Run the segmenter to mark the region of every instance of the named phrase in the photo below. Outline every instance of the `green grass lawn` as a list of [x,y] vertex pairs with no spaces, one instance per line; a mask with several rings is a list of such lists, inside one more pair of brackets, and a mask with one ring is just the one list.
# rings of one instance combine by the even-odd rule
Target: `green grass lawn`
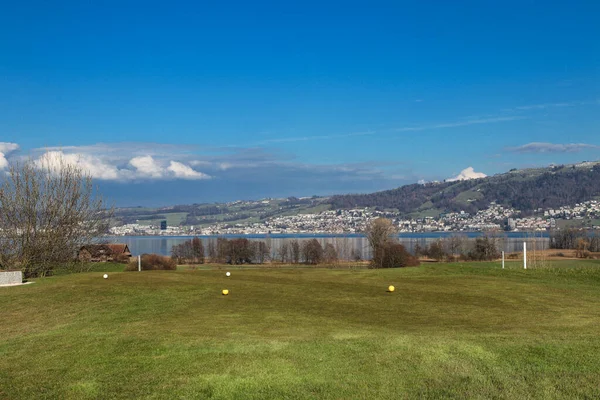
[[[93,263],[75,264],[72,266],[65,266],[61,268],[55,268],[52,273],[52,275],[59,276],[72,274],[74,268],[78,273],[83,271],[88,272],[121,272],[125,270],[126,264],[114,262],[95,262]],[[37,279],[31,279],[34,281]]]
[[[110,272],[107,280],[98,266],[93,272],[36,279],[34,284],[0,289],[0,399],[302,399],[501,398],[505,399],[600,398],[600,261],[558,261],[548,268],[524,271],[512,262],[502,271],[497,263],[434,264],[413,268],[388,270],[276,269],[231,269],[232,277],[226,278],[223,270],[132,272]],[[394,293],[385,292],[389,284],[397,287]],[[229,296],[219,294],[227,287]]]

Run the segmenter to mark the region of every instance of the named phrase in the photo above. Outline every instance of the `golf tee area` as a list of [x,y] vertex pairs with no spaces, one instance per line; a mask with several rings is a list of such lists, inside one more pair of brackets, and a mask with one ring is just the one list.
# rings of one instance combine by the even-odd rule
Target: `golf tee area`
[[441,398],[514,399],[559,399],[600,398],[600,260],[561,260],[525,270],[519,262],[507,262],[504,270],[499,262],[433,263],[400,269],[248,268],[213,266],[194,270],[122,272],[122,265],[101,264],[92,272],[33,279],[34,284],[0,288],[0,399],[437,399]]

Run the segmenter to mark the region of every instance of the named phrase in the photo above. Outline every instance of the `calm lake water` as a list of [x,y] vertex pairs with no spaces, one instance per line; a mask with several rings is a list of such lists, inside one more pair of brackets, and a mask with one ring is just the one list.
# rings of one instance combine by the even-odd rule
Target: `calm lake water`
[[[300,242],[316,238],[323,246],[327,243],[332,243],[338,251],[341,259],[350,259],[353,250],[359,253],[363,259],[371,259],[371,249],[365,236],[357,234],[337,235],[314,235],[308,234],[286,235],[277,235],[238,235],[198,236],[203,242],[205,249],[210,241],[216,241],[218,237],[232,238],[243,237],[253,240],[265,241],[270,247],[272,256],[276,257],[281,244],[296,239]],[[173,246],[184,242],[193,238],[188,236],[119,236],[108,238],[111,242],[127,244],[132,254],[136,255],[146,253],[152,253],[164,255],[170,255]],[[522,251],[524,241],[528,243],[528,250],[549,248],[549,238],[547,233],[506,232],[497,235],[499,249],[508,252]],[[417,244],[423,247],[436,240],[456,236],[460,236],[471,242],[477,237],[483,234],[474,232],[457,234],[458,233],[433,232],[435,233],[408,233],[399,235],[399,240],[411,253]]]

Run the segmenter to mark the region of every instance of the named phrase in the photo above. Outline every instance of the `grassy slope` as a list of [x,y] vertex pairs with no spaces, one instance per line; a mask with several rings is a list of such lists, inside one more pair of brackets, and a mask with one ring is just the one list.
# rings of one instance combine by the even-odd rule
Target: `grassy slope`
[[[256,208],[244,209],[243,205],[232,205],[228,207],[229,212],[221,214],[207,215],[206,218],[221,221],[227,219],[227,223],[232,225],[240,223],[249,224],[262,221],[259,217],[265,213],[272,214],[271,217],[304,214],[315,214],[330,209],[330,204],[319,204],[315,206],[308,204],[300,204],[295,207],[290,209],[286,208],[279,210],[281,205],[285,206],[287,203],[281,200],[270,200],[269,203],[261,204],[257,205]],[[167,210],[144,208],[131,208],[131,212],[138,212],[141,210],[157,212],[164,216],[165,218],[158,218],[150,214],[136,216],[140,224],[144,224],[159,225],[161,220],[166,219],[168,226],[178,226],[186,221],[188,213],[184,212],[172,212]],[[231,219],[239,214],[249,215],[249,218]],[[215,222],[205,223],[200,222],[195,226],[209,226]],[[119,210],[124,213],[128,209]]]
[[[579,398],[600,396],[600,290],[600,264],[596,261],[566,261],[553,263],[561,268],[522,271],[514,262],[502,271],[497,263],[441,265],[395,270],[359,270],[351,271],[316,269],[234,270],[228,279],[221,270],[112,273],[105,281],[98,272],[40,279],[32,285],[0,289],[3,311],[0,329],[0,398],[49,398],[72,399],[99,398],[390,398]],[[388,284],[396,285],[396,293],[385,293]],[[220,296],[223,287],[231,290],[231,296]]]
[[166,218],[156,218],[152,215],[143,216],[139,216],[139,224],[146,225],[154,225],[159,226],[162,220],[166,220],[168,226],[178,226],[185,221],[186,217],[187,217],[188,213],[176,212],[164,212],[160,213]]
[[581,220],[576,219],[566,220],[556,220],[557,227],[561,229],[572,228],[579,228],[593,226],[600,226],[600,219],[586,218]]
[[[121,272],[125,270],[126,264],[113,262],[96,262],[92,263],[83,264],[83,266],[76,265],[75,268],[81,268],[77,271],[94,272]],[[54,268],[53,275],[59,276],[72,274],[73,270],[68,268]]]

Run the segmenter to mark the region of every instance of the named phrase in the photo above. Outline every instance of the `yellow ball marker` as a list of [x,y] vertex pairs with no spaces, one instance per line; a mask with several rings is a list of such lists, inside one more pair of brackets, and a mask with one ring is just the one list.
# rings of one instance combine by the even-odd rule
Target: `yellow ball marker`
[[388,288],[388,292],[393,292],[395,291],[395,287],[392,285],[391,284]]
[[227,295],[229,294],[229,290],[227,289],[223,289],[222,291],[222,295]]

